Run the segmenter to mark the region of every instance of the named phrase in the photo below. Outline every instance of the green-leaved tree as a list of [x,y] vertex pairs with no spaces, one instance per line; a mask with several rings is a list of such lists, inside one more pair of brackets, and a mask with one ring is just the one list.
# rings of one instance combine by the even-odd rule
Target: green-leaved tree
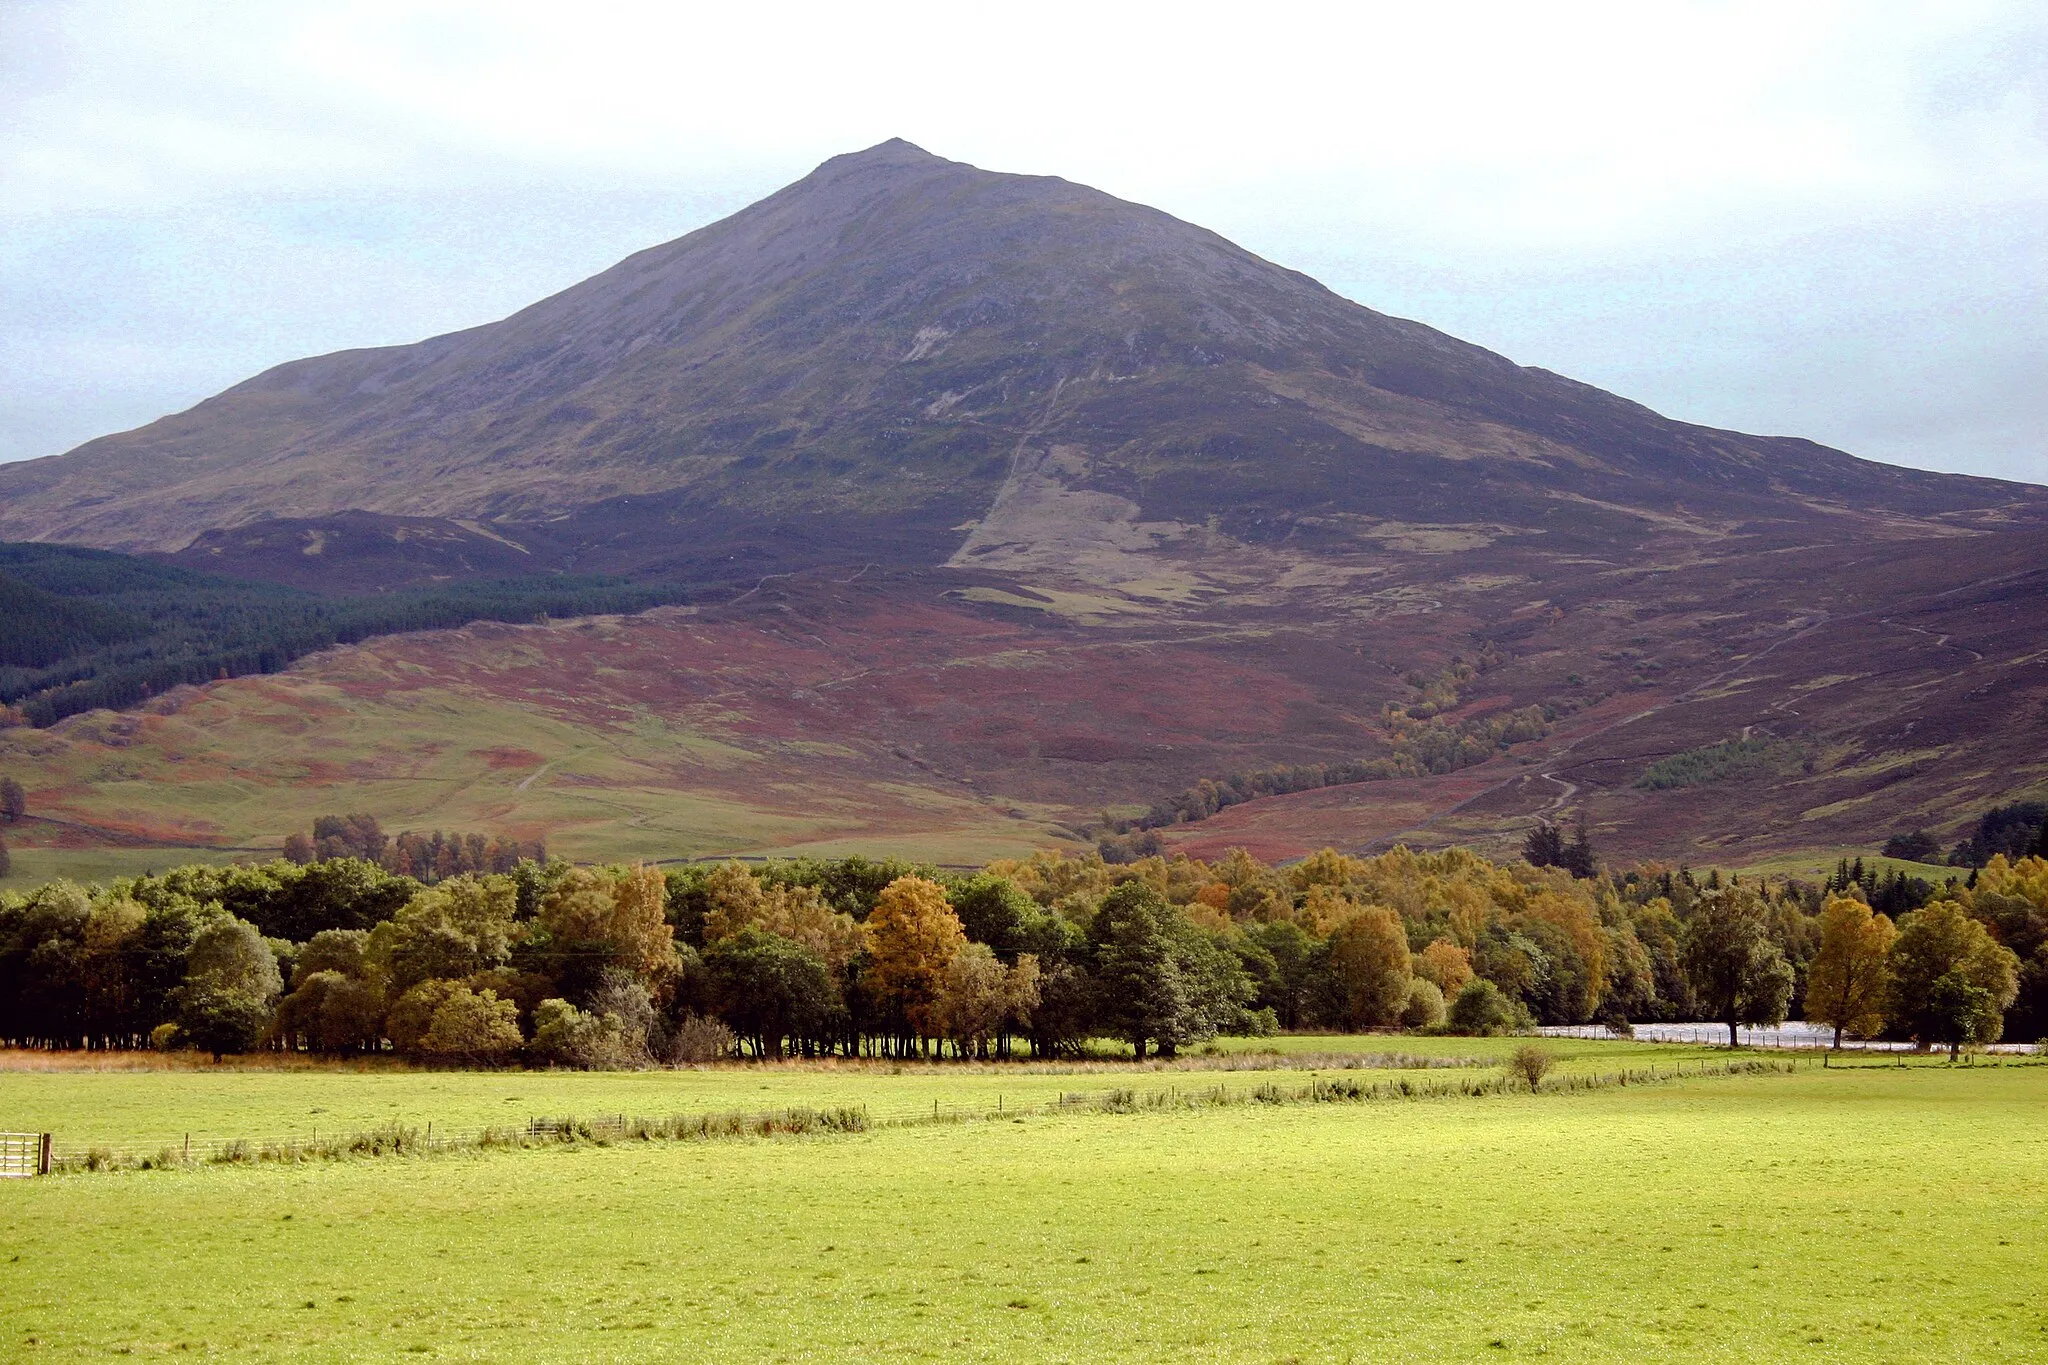
[[[2017,996],[2019,963],[2015,954],[1995,941],[1983,926],[1955,902],[1943,900],[1903,916],[1889,955],[1890,985],[1887,1011],[1893,1023],[1924,1044],[1948,1044],[1954,1052],[1962,1043],[1995,1042],[2001,1033],[2003,1012]],[[1982,998],[1961,989],[1963,985],[1983,994]]]
[[1771,936],[1768,909],[1754,890],[1743,885],[1709,889],[1700,895],[1686,929],[1683,956],[1685,969],[1702,1012],[1728,1026],[1730,1047],[1737,1045],[1739,1025],[1776,1025],[1784,1020],[1794,982],[1794,971]]

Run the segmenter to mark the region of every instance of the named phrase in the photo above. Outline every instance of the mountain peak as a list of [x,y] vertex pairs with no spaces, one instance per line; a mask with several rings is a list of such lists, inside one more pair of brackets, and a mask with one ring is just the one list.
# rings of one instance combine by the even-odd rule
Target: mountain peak
[[[2008,485],[1873,466],[1818,447],[1697,428],[1354,303],[1191,224],[1063,179],[983,171],[896,138],[828,160],[801,181],[728,218],[646,251],[504,320],[408,346],[342,353],[281,366],[189,411],[53,458],[0,468],[0,537],[179,552],[205,535],[271,521],[327,535],[350,512],[394,518],[417,544],[420,518],[447,520],[449,545],[474,541],[473,522],[544,528],[566,563],[632,568],[695,544],[727,566],[823,545],[857,558],[886,543],[927,564],[951,559],[973,523],[979,549],[1025,490],[1054,498],[1059,519],[1114,505],[1136,525],[1216,526],[1247,545],[1310,534],[1378,545],[1362,528],[1387,520],[1556,540],[1560,498],[1616,510],[1602,550],[1663,525],[1677,505],[1721,525],[1806,522],[1846,506],[1932,517],[2021,502],[2030,521],[2046,495]],[[668,510],[629,531],[611,500]],[[1054,535],[1012,525],[1017,544]]]
[[868,148],[831,157],[818,167],[819,171],[843,171],[876,169],[896,167],[930,167],[954,164],[902,138],[891,138]]

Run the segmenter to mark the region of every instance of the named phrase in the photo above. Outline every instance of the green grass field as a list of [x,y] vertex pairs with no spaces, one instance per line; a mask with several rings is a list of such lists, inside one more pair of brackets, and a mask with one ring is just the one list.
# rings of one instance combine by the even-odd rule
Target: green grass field
[[0,890],[25,891],[54,880],[67,879],[84,884],[106,884],[118,878],[162,872],[181,865],[228,863],[238,856],[253,856],[230,851],[187,847],[108,847],[80,849],[50,846],[21,846],[10,843],[11,872],[0,879]]
[[[0,1357],[25,1360],[118,1354],[237,1360],[1392,1360],[2033,1361],[2047,1355],[2048,1067],[1921,1065],[1706,1079],[1583,1094],[1108,1115],[1069,1114],[770,1141],[556,1149],[319,1164],[70,1176],[0,1185]],[[220,1077],[176,1072],[188,1101]],[[385,1078],[324,1075],[338,1089]]]
[[1820,883],[1834,874],[1839,860],[1862,861],[1866,870],[1882,877],[1895,872],[1924,880],[1939,889],[1950,879],[1967,879],[1971,869],[1886,857],[1872,850],[1846,849],[1842,850],[1810,850],[1779,855],[1722,871],[1750,877],[1776,878],[1789,877]]
[[[197,1152],[231,1139],[268,1140],[363,1132],[393,1122],[452,1134],[525,1123],[532,1117],[625,1115],[650,1118],[682,1113],[864,1107],[876,1121],[1029,1109],[1057,1103],[1062,1095],[1099,1095],[1114,1089],[1191,1091],[1221,1085],[1240,1093],[1269,1082],[1298,1088],[1312,1077],[1306,1064],[1267,1070],[1209,1070],[1217,1059],[1193,1056],[1184,1068],[1134,1070],[1126,1066],[1001,1064],[977,1066],[842,1062],[723,1066],[699,1070],[633,1072],[527,1071],[433,1071],[370,1063],[353,1068],[205,1065],[188,1070],[98,1069],[64,1055],[0,1054],[0,1130],[52,1132],[60,1155],[101,1147],[126,1155],[148,1155],[191,1138]],[[1227,1052],[1280,1052],[1280,1061],[1309,1054],[1402,1054],[1489,1060],[1504,1057],[1515,1044],[1503,1039],[1301,1036],[1222,1040]],[[1546,1040],[1564,1070],[1597,1071],[1657,1063],[1668,1066],[1724,1055],[1714,1048],[1674,1047],[1651,1050],[1624,1042]]]

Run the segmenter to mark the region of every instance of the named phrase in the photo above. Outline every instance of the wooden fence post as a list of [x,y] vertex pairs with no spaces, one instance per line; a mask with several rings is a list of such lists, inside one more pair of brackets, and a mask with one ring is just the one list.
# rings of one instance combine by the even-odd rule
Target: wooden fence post
[[45,1132],[40,1134],[38,1171],[37,1175],[46,1176],[51,1173],[52,1161],[53,1133]]

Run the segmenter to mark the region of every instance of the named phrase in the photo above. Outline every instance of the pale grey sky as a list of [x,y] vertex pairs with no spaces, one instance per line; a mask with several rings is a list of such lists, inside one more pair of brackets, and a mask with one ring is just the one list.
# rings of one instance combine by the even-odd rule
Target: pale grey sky
[[2038,3],[1507,4],[856,6],[371,1],[280,6],[267,0],[5,0],[0,5],[0,460],[44,455],[183,407],[267,366],[305,354],[413,339],[491,319],[754,200],[832,155],[896,136],[991,169],[1061,174],[1208,226],[1351,297],[1702,423],[1813,439],[1899,463],[2048,482],[2048,12]]

